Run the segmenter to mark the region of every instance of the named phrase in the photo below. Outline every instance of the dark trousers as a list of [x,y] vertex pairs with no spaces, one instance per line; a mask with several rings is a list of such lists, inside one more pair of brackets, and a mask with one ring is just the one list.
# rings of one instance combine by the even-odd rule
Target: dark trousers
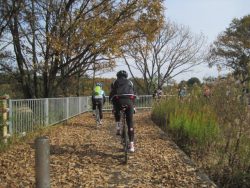
[[125,112],[126,114],[126,120],[128,128],[128,133],[130,141],[133,142],[134,140],[134,133],[133,120],[134,108],[134,104],[133,100],[132,100],[128,98],[119,98],[121,99],[114,100],[113,103],[115,112],[114,113],[116,122],[120,122],[121,115],[120,111],[122,106],[125,105],[127,105],[128,106]]
[[95,108],[98,108],[100,117],[100,119],[103,119],[103,115],[102,111],[103,105],[103,99],[98,99],[92,98],[92,109],[95,110],[97,109]]

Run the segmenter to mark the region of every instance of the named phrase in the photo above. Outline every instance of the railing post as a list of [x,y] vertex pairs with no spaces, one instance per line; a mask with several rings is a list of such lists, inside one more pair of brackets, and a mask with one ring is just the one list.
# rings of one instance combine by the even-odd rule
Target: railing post
[[70,111],[69,106],[69,97],[67,97],[66,100],[66,117],[67,121],[69,117],[69,109]]
[[86,102],[87,106],[86,107],[86,111],[91,111],[91,107],[89,108],[90,103],[89,105],[90,102],[88,101],[92,98],[87,96],[86,98]]
[[89,111],[88,106],[88,96],[85,96],[84,99],[84,112]]
[[49,166],[50,162],[49,158],[50,152],[49,139],[46,137],[37,137],[35,141],[35,165],[36,183],[36,187],[39,188],[50,188],[50,170]]
[[45,98],[44,106],[45,118],[45,126],[48,126],[49,124],[49,102],[48,98]]
[[12,100],[9,100],[9,121],[8,119],[9,127],[9,134],[12,135],[13,135],[13,126],[12,122],[13,118],[12,115],[13,109]]
[[81,97],[78,97],[79,109],[79,114],[81,114]]

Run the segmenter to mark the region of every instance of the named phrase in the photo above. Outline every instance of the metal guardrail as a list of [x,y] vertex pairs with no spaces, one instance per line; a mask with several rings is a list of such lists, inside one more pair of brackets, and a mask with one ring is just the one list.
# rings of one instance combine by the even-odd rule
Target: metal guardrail
[[16,100],[10,99],[9,102],[9,134],[16,134],[26,132],[31,132],[39,128],[49,126],[60,122],[82,113],[88,111],[89,107],[88,106],[88,97],[68,97],[66,98],[54,98],[32,99],[20,99]]
[[[152,106],[153,100],[152,95],[140,95],[139,97],[138,95],[135,101],[135,105],[136,109],[142,109],[151,108]],[[107,111],[112,110],[113,106],[109,101],[108,96],[106,96],[106,101],[107,101],[104,106],[103,109],[105,111]]]
[[[85,96],[83,97],[78,97],[56,98],[52,98],[30,99],[9,99],[9,110],[8,133],[11,135],[16,134],[20,134],[34,131],[41,128],[56,124],[78,115],[85,112],[91,111],[92,109],[91,96]],[[135,105],[137,109],[151,108],[153,100],[151,95],[143,95],[138,97],[136,101],[135,100]],[[109,101],[107,96],[106,98],[106,102],[103,108],[104,111],[108,111],[112,109],[112,105]]]

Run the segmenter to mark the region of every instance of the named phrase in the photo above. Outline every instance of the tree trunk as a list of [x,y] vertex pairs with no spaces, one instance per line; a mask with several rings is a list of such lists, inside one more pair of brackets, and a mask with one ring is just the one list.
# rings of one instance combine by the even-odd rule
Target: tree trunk
[[23,58],[21,47],[19,35],[17,15],[15,15],[14,18],[13,22],[10,23],[10,28],[13,38],[13,44],[15,53],[20,76],[20,81],[22,86],[23,92],[25,98],[34,98],[34,96],[31,85],[29,84],[33,81],[30,78],[30,76],[28,70],[24,70],[25,62],[26,64],[24,57]]
[[35,14],[34,9],[35,9],[34,5],[34,1],[32,1],[32,16],[30,26],[31,24],[32,34],[32,49],[33,65],[33,81],[34,93],[35,97],[38,97],[38,91],[37,74],[37,64],[36,47],[36,39],[35,34],[36,36],[35,29],[36,31],[35,24]]

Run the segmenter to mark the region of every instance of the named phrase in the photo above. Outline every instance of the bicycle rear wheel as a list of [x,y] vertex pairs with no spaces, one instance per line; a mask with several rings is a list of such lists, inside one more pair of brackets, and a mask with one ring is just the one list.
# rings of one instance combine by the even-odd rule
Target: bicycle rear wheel
[[125,163],[129,162],[128,161],[128,152],[129,144],[128,133],[127,129],[128,131],[126,124],[125,126],[125,130],[124,128],[125,132]]
[[126,123],[125,115],[122,116],[124,116],[122,120],[123,132],[122,134],[123,138],[124,154],[125,164],[127,164],[128,160],[128,152],[129,144],[128,129]]
[[100,124],[100,116],[98,107],[96,105],[95,115],[96,113],[96,122],[97,128]]

